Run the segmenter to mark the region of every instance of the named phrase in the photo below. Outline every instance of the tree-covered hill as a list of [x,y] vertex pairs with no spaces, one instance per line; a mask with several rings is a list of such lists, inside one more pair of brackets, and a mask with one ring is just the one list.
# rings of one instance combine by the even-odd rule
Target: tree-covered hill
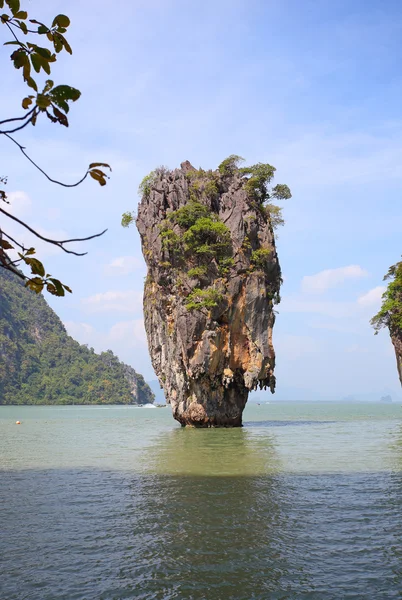
[[154,400],[154,395],[141,375],[137,374],[133,368],[123,363],[109,350],[98,355],[93,350],[74,341],[67,333],[61,321],[47,303],[42,295],[37,295],[26,288],[21,280],[10,272],[0,269],[0,404],[145,404]]

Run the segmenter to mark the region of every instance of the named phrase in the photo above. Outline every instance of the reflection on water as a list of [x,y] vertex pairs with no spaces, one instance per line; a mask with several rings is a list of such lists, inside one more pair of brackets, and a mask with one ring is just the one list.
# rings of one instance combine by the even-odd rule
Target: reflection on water
[[400,474],[227,476],[153,475],[81,469],[9,472],[3,473],[0,494],[2,513],[0,544],[1,568],[0,597],[9,600],[102,600],[134,598],[148,599],[237,600],[244,599],[321,600],[398,598],[401,590],[402,482]]
[[[43,411],[44,419],[28,411],[21,427],[1,420],[0,425],[6,469],[0,472],[0,600],[206,600],[385,600],[402,597],[402,428],[400,420],[362,419],[362,408],[357,419],[338,420],[323,410],[319,421],[303,406],[302,425],[276,415],[270,422],[266,413],[253,414],[245,428],[232,430],[189,430],[176,428],[164,411],[152,411],[152,418],[143,411],[98,411],[81,413],[75,408],[64,421],[56,412]],[[277,421],[288,422],[287,426],[277,427]]]
[[275,452],[273,439],[270,435],[254,437],[245,429],[197,429],[179,428],[161,434],[156,442],[151,455],[146,458],[146,467],[148,472],[175,475],[187,475],[198,476],[202,475],[223,477],[259,475],[278,472],[280,468],[279,459]]

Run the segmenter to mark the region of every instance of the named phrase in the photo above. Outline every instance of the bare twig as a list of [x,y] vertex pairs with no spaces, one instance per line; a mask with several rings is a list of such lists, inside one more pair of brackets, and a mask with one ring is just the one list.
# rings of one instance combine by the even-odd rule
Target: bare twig
[[2,230],[0,235],[3,236],[7,237],[9,240],[18,246],[24,251],[25,250],[25,246],[21,244],[14,239],[8,234],[3,231]]
[[18,127],[15,128],[10,130],[4,131],[0,130],[0,135],[5,135],[9,134],[14,133],[21,130],[26,127],[29,123],[31,123],[34,118],[37,114],[38,113],[35,113],[31,115],[27,121]]
[[0,125],[2,125],[6,123],[17,121],[22,121],[24,120],[34,112],[36,107],[33,107],[30,111],[23,116],[22,117],[14,118],[7,119],[0,121]]
[[64,247],[64,244],[75,242],[79,242],[88,241],[95,238],[102,236],[107,230],[107,229],[97,234],[92,235],[84,238],[79,238],[63,240],[54,240],[50,238],[46,238],[32,228],[24,222],[6,211],[0,207],[0,212],[4,214],[24,227],[33,234],[40,239],[46,242],[57,246],[61,248],[64,252],[78,256],[83,256],[87,254],[87,252],[81,253],[76,252],[68,249]]
[[33,161],[25,151],[25,148],[20,144],[12,137],[7,133],[3,132],[4,135],[16,144],[25,157],[50,181],[63,187],[69,188],[73,188],[78,186],[87,178],[89,171],[87,171],[83,177],[77,182],[73,184],[66,184],[57,180],[52,179],[42,168]]

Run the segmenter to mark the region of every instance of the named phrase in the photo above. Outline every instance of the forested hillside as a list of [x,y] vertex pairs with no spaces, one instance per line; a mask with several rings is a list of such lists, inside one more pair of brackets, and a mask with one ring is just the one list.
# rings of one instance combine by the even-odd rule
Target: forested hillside
[[145,404],[154,400],[154,395],[141,375],[137,374],[133,368],[123,363],[109,350],[98,355],[93,350],[74,341],[67,333],[61,321],[47,303],[42,295],[38,295],[24,287],[24,283],[11,273],[0,269],[0,404]]

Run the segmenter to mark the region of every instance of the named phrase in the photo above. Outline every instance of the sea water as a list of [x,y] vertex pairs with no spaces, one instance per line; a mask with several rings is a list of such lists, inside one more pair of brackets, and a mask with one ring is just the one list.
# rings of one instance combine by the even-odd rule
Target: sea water
[[399,404],[349,403],[274,403],[246,406],[243,429],[184,430],[172,420],[170,407],[154,410],[130,407],[0,407],[0,600],[39,600],[204,599],[213,600],[290,599],[329,600],[402,598],[402,409]]

